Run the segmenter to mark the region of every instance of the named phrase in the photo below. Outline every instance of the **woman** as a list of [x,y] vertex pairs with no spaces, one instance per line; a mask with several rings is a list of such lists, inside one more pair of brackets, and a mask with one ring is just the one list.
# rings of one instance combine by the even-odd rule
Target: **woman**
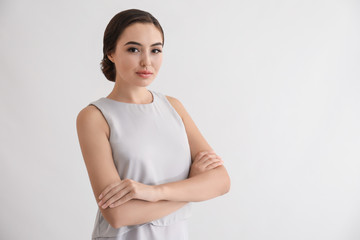
[[188,239],[186,221],[189,216],[189,202],[207,200],[225,194],[230,189],[230,180],[222,161],[206,141],[179,100],[147,88],[155,78],[161,66],[164,41],[164,33],[159,23],[150,13],[135,9],[131,9],[119,13],[112,18],[105,31],[103,51],[102,70],[107,79],[116,82],[112,91],[108,96],[92,102],[77,115],[77,130],[81,149],[95,197],[99,206],[92,236],[95,239],[168,239]]

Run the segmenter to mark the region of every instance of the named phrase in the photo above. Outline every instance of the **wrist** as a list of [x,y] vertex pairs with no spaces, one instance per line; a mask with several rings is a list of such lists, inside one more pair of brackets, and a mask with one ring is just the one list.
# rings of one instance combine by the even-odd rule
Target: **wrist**
[[159,185],[155,185],[154,187],[154,190],[157,201],[164,200],[166,200],[165,195],[165,188],[163,184]]

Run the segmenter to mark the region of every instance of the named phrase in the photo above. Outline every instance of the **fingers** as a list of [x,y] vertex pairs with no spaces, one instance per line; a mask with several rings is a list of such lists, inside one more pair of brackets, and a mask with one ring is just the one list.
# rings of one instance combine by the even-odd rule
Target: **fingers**
[[133,187],[132,180],[128,179],[125,179],[125,180],[111,184],[100,194],[99,198],[99,200],[101,195],[101,201],[98,202],[98,205],[102,207],[104,209],[108,207],[114,203],[115,201],[117,204],[117,206],[131,199],[130,197],[133,197],[133,194],[128,195],[133,191]]
[[128,193],[119,200],[114,203],[110,204],[109,207],[112,208],[119,206],[122,204],[123,204],[128,201],[134,198],[135,194],[135,193],[130,191],[129,193]]
[[209,152],[211,151],[201,151],[197,153],[194,158],[194,162],[202,158],[204,154],[208,153]]
[[100,201],[104,196],[108,194],[108,192],[112,190],[112,188],[113,188],[120,184],[122,182],[120,181],[121,182],[116,182],[111,184],[107,186],[99,196]]
[[[128,186],[126,186],[126,187],[120,190],[116,193],[106,200],[105,196],[103,200],[99,202],[99,206],[100,206],[104,209],[114,204],[114,203],[118,203],[118,205],[119,205],[127,201],[123,201],[129,198],[128,197],[130,196],[128,196],[131,192],[132,188]],[[127,196],[127,198],[124,198],[124,196]]]
[[[214,153],[207,153],[203,154],[201,158],[196,160],[195,162],[194,160],[194,164],[196,161],[201,164],[205,164],[206,162],[213,161],[213,159],[221,160],[222,162],[222,158],[216,154]],[[209,164],[208,162],[207,166]]]
[[104,191],[100,194],[99,199],[101,199],[102,200],[98,203],[103,203],[105,202],[119,191],[124,187],[123,181],[118,182],[114,183],[113,183],[106,187]]
[[214,158],[208,158],[202,163],[200,164],[202,164],[202,168],[206,170],[209,170],[214,168],[223,164],[223,162],[221,158],[220,157],[216,157]]
[[203,153],[202,157],[193,162],[191,169],[192,169],[191,174],[193,176],[215,168],[223,164],[221,157],[213,153]]
[[202,151],[196,154],[196,155],[194,159],[194,163],[195,162],[203,158],[204,156],[209,155],[207,156],[212,155],[216,155],[215,151],[213,150],[209,150],[211,151]]
[[208,161],[212,161],[210,160],[214,159],[222,160],[221,157],[215,154],[205,154],[202,158],[197,161],[200,163],[204,163]]
[[215,168],[219,166],[223,165],[223,161],[221,160],[217,161],[214,161],[216,162],[210,163],[210,164],[206,166],[206,170],[214,169]]

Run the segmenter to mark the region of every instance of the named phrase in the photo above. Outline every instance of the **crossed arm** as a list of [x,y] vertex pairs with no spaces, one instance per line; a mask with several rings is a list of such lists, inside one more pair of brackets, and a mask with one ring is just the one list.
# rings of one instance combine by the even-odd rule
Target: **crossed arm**
[[182,118],[187,132],[193,163],[192,162],[189,178],[184,180],[160,185],[151,186],[136,182],[130,179],[120,179],[113,161],[111,149],[109,141],[109,128],[106,121],[98,109],[93,106],[89,106],[83,109],[79,114],[76,122],[80,146],[93,190],[96,199],[99,205],[102,214],[112,227],[117,228],[122,226],[139,224],[151,221],[165,216],[179,209],[189,202],[196,201],[204,201],[224,194],[229,191],[230,185],[230,180],[226,170],[222,163],[221,159],[212,149],[208,144],[199,131],[181,103],[175,98],[168,97],[169,101],[173,106]]

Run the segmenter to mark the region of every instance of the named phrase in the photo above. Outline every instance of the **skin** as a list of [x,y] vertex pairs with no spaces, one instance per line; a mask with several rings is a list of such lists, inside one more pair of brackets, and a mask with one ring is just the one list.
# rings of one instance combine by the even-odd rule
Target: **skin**
[[[109,140],[110,132],[109,126],[99,110],[93,105],[88,106],[81,110],[77,117],[76,123],[80,146],[86,166],[95,198],[102,214],[112,227],[117,228],[123,226],[145,223],[165,216],[179,209],[189,202],[207,200],[227,193],[230,188],[230,179],[221,159],[213,150],[202,135],[180,101],[174,97],[166,96],[183,121],[189,142],[192,161],[189,178],[181,181],[152,186],[143,184],[130,179],[121,179],[114,164]],[[107,97],[122,102],[144,104],[152,102],[152,95],[146,88],[155,78],[160,68],[162,61],[162,43],[162,33],[152,24],[136,23],[127,27],[118,40],[115,51],[107,56],[116,64],[116,80],[113,91]],[[135,73],[145,69],[153,72],[152,77],[145,79],[140,77]],[[140,44],[128,43],[135,42]]]
[[[123,102],[142,104],[152,102],[152,97],[146,88],[146,87],[152,83],[159,71],[162,63],[163,55],[162,56],[162,36],[159,30],[152,24],[135,23],[126,28],[118,40],[116,47],[115,52],[108,54],[108,58],[115,64],[116,70],[116,79],[114,87],[111,93],[106,97]],[[146,70],[153,72],[151,77],[146,79],[142,78],[136,74],[136,72]],[[141,46],[134,44],[127,44],[130,42],[135,42],[141,44]],[[160,45],[151,46],[158,43],[161,43]]]

